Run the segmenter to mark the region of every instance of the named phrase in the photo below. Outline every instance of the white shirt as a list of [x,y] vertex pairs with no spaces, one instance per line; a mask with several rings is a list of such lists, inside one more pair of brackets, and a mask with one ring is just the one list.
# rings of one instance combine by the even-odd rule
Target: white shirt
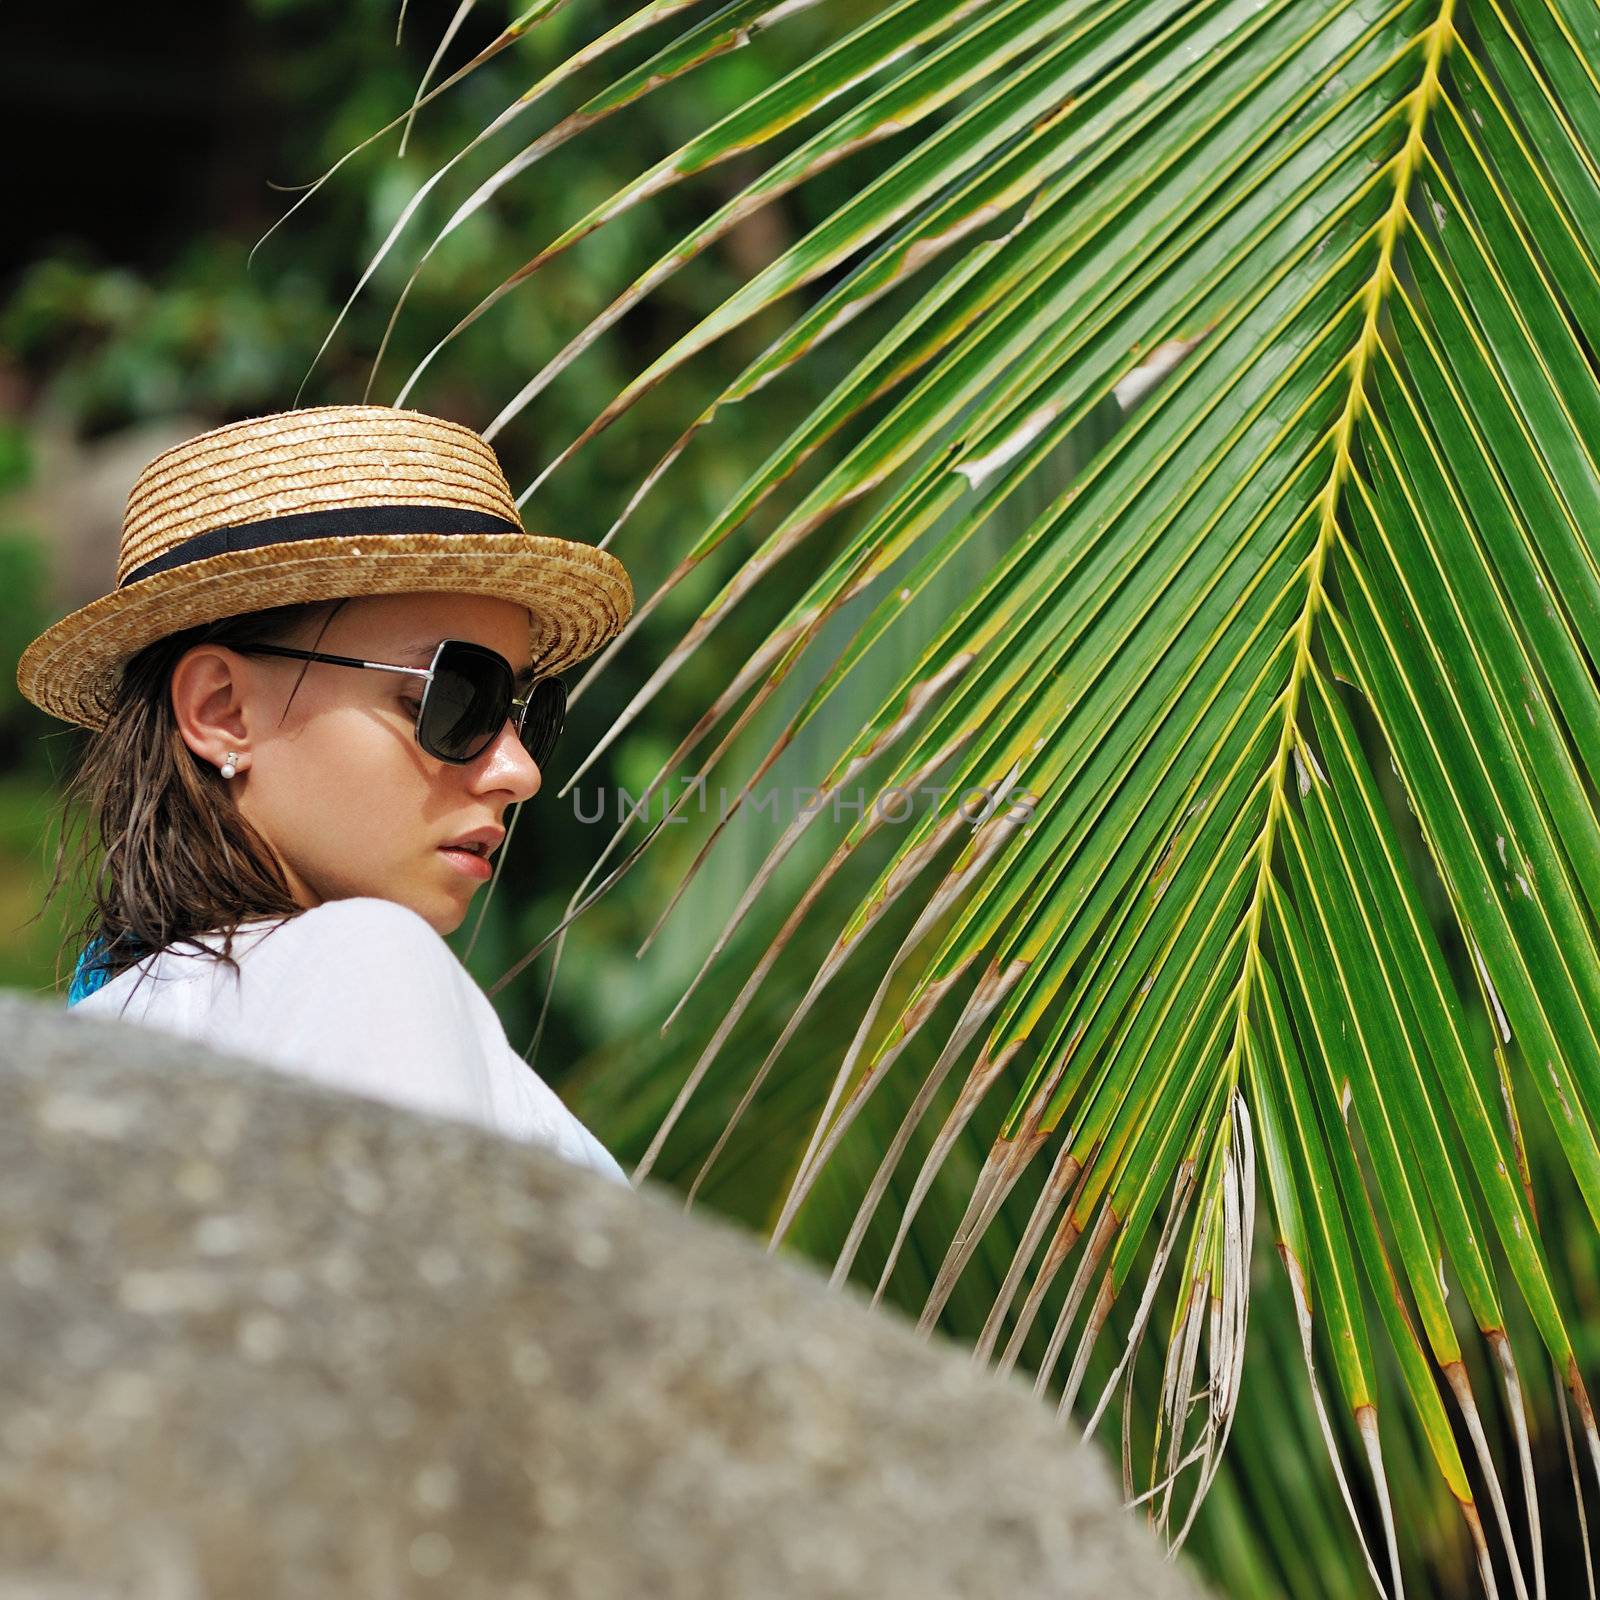
[[[479,1126],[507,1137],[541,1145],[626,1185],[629,1181],[617,1161],[513,1049],[491,1002],[438,932],[411,908],[373,896],[326,902],[281,924],[261,920],[241,925],[232,942],[239,973],[182,945],[173,946],[115,976],[69,1009],[68,1015],[111,1017],[189,1037],[343,1091]],[[196,936],[209,948],[221,949],[221,933]]]

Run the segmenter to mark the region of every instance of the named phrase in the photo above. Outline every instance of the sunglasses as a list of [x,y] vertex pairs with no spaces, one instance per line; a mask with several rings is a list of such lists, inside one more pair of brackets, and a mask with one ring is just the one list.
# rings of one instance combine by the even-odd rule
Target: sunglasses
[[451,764],[465,764],[483,753],[501,732],[508,718],[514,718],[521,743],[541,770],[547,765],[563,726],[567,696],[564,681],[553,676],[534,681],[525,697],[515,697],[515,677],[509,663],[498,653],[468,641],[449,639],[441,641],[428,668],[403,666],[266,644],[234,646],[241,654],[265,654],[408,674],[425,678],[415,729],[418,742],[427,753]]

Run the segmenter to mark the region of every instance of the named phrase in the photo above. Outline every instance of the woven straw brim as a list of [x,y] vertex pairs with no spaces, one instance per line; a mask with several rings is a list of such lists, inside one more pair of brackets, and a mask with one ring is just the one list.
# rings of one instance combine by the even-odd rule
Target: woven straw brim
[[222,554],[160,572],[99,598],[50,627],[26,649],[18,666],[17,685],[27,699],[58,718],[102,732],[110,720],[125,662],[145,646],[187,627],[222,617],[283,605],[353,596],[413,592],[465,593],[504,598],[526,606],[531,614],[530,648],[540,675],[563,671],[595,653],[619,633],[633,610],[633,592],[626,570],[614,556],[593,546],[541,535],[495,533],[435,535],[419,534],[317,538]]

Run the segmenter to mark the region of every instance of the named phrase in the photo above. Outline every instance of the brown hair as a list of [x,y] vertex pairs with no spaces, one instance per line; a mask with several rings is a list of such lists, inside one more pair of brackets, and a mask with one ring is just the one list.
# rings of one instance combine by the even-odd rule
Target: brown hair
[[[221,774],[189,749],[178,727],[169,690],[172,669],[187,650],[203,642],[228,646],[287,641],[304,624],[326,611],[313,650],[346,599],[285,605],[241,614],[182,630],[141,649],[125,665],[113,715],[106,731],[90,734],[57,808],[60,838],[45,907],[73,877],[80,881],[88,912],[61,948],[68,960],[102,940],[93,961],[111,978],[153,953],[182,942],[238,971],[231,944],[241,921],[293,917],[303,909],[296,903],[274,850],[239,812]],[[222,933],[222,950],[214,951],[194,938],[200,933]],[[291,702],[308,663],[302,663]]]

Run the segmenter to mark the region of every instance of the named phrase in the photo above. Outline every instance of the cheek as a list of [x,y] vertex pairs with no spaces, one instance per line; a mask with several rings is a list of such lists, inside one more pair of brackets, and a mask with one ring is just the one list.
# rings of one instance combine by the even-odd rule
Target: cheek
[[314,872],[343,874],[366,867],[380,866],[415,847],[430,788],[415,742],[390,722],[367,715],[335,713],[310,719],[305,726],[264,752],[262,798],[275,845],[296,865]]

